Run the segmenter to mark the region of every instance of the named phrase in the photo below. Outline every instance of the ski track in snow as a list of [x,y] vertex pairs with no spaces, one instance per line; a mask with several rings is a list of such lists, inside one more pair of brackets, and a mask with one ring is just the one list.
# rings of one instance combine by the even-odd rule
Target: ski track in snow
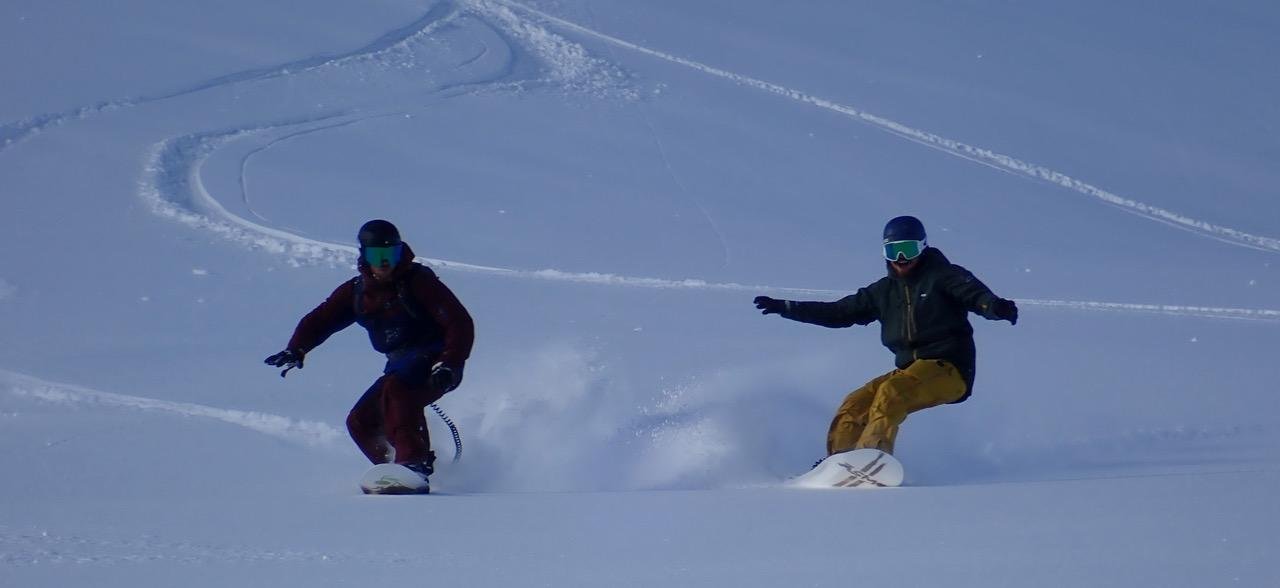
[[222,87],[289,76],[328,67],[342,67],[355,62],[380,59],[401,52],[414,40],[427,37],[453,20],[460,13],[453,2],[443,1],[432,6],[425,15],[408,25],[389,32],[364,46],[349,52],[333,54],[320,54],[278,65],[238,72],[206,80],[178,89],[151,95],[105,101],[56,113],[47,113],[0,125],[0,153],[16,145],[48,128],[90,118],[99,114],[163,101]]
[[257,432],[313,447],[336,447],[346,439],[346,432],[325,423],[293,419],[288,417],[258,412],[216,408],[197,404],[175,402],[99,391],[74,385],[49,382],[25,375],[0,369],[0,389],[14,396],[32,398],[57,404],[118,407],[143,411],[167,413],[215,420],[243,427]]
[[361,118],[308,128],[300,131],[290,133],[274,139],[262,146],[252,149],[240,159],[239,184],[242,200],[249,212],[262,221],[270,224],[271,221],[256,211],[253,207],[249,197],[249,191],[247,183],[247,170],[249,162],[254,156],[285,142],[314,133],[332,129],[344,127],[359,123],[370,118],[378,118],[386,116],[395,116],[392,114]]
[[[241,162],[240,199],[255,217],[263,218],[251,209],[244,170],[253,155],[293,137],[403,113],[362,114],[342,111],[334,114],[183,135],[155,143],[147,152],[137,192],[154,213],[197,229],[211,232],[231,240],[287,256],[295,263],[320,263],[334,265],[355,265],[355,247],[307,239],[292,233],[259,224],[232,213],[207,191],[201,179],[200,169],[211,154],[232,141],[281,130],[288,133],[245,155]],[[529,23],[519,21],[509,9],[482,0],[467,3],[466,11],[503,43],[511,44],[510,36],[531,45],[535,53],[552,66],[545,79],[537,78],[510,82],[512,57],[495,77],[485,77],[444,84],[434,89],[433,94],[447,96],[461,89],[472,92],[518,88],[546,83],[558,84],[573,91],[583,91],[599,96],[635,97],[625,85],[623,73],[586,53],[585,49]],[[406,49],[411,41],[424,37],[462,12],[454,9],[442,10],[438,7],[418,22],[429,23],[412,35],[390,34],[383,38],[401,38],[396,44],[379,43],[374,46],[378,52]],[[519,273],[506,270],[439,260],[426,260],[439,267],[501,273]],[[370,55],[355,53],[336,59],[309,58],[305,63],[338,64],[367,59]],[[496,19],[500,24],[493,25],[484,18]],[[279,75],[292,75],[286,68]],[[432,19],[437,12],[446,16]],[[509,55],[514,53],[513,47],[507,47]],[[479,59],[472,57],[463,64]],[[480,55],[491,52],[487,48]]]
[[936,150],[1007,173],[1048,182],[1097,199],[1131,213],[1184,230],[1203,235],[1227,243],[1264,251],[1280,252],[1280,239],[1257,235],[1196,219],[1165,209],[1120,196],[1098,187],[1049,168],[919,129],[842,104],[777,84],[722,69],[623,40],[511,0],[492,0],[576,32],[646,55],[690,68],[703,73],[844,115],[879,129]]
[[[569,88],[634,98],[634,91],[625,87],[624,74],[611,64],[590,55],[584,48],[516,16],[514,8],[565,28],[637,52],[852,117],[902,137],[1002,171],[1039,178],[1097,198],[1131,212],[1224,241],[1263,250],[1280,251],[1280,241],[1214,225],[1121,197],[1049,169],[939,136],[815,96],[628,42],[509,0],[465,0],[462,8],[450,1],[436,4],[421,18],[349,53],[317,55],[277,66],[234,73],[161,94],[106,102],[0,125],[0,153],[46,128],[122,108],[138,106],[225,86],[289,76],[319,68],[340,67],[405,51],[414,40],[426,38],[465,12],[497,21],[497,26],[529,49],[551,68],[548,81]],[[357,117],[346,112],[326,116],[182,136],[153,144],[145,163],[137,192],[156,214],[246,245],[288,256],[296,264],[354,265],[356,247],[311,239],[244,219],[226,210],[204,187],[199,174],[206,159],[221,146],[236,140],[284,128],[302,128],[276,140],[352,124],[380,115]],[[846,291],[626,276],[595,272],[571,272],[554,269],[522,270],[427,258],[418,260],[440,269],[511,277],[625,287],[779,293],[832,297],[846,295]],[[1085,301],[1018,299],[1019,304],[1055,309],[1159,314],[1177,316],[1280,322],[1280,310]],[[243,171],[248,155],[241,165],[241,199],[249,206]],[[472,81],[470,85],[502,85],[499,79]]]
[[[1007,173],[1050,182],[1146,218],[1228,243],[1265,251],[1280,252],[1280,239],[1257,235],[1181,215],[1173,211],[1126,198],[1060,172],[1007,155],[928,132],[827,99],[626,41],[511,0],[462,0],[466,11],[497,20],[498,25],[518,40],[526,44],[551,67],[551,81],[567,86],[607,91],[625,77],[616,67],[590,55],[584,48],[519,18],[511,9],[522,11],[567,29],[636,52],[824,109],[834,111],[921,145]],[[325,67],[337,67],[402,51],[414,40],[427,37],[463,12],[453,1],[437,3],[419,20],[387,33],[367,45],[347,53],[316,55],[279,65],[233,73],[160,94],[101,102],[56,113],[47,113],[0,125],[0,153],[45,129],[111,111],[162,101],[229,85],[288,76]],[[634,100],[636,94],[627,88],[621,94]]]
[[[195,134],[164,141],[153,147],[139,185],[139,194],[156,213],[197,229],[210,231],[241,244],[288,256],[296,265],[311,264],[350,266],[355,265],[357,250],[354,246],[312,239],[252,222],[228,211],[209,193],[200,179],[202,166],[209,156],[227,142],[291,126],[303,127],[274,140],[279,141],[294,136],[359,122],[364,119],[332,122],[336,116],[268,127]],[[596,272],[571,272],[554,269],[526,270],[481,265],[419,256],[419,261],[440,269],[524,279],[533,279],[610,286],[757,293],[781,293],[832,298],[847,295],[848,291],[715,282],[698,279],[675,280],[660,278],[638,277]],[[1093,312],[1123,312],[1206,318],[1280,322],[1280,310],[1089,301],[1017,299],[1020,305]]]
[[[303,563],[310,565],[342,564],[347,565],[421,565],[421,554],[401,554],[383,549],[360,553],[319,551],[295,549],[265,550],[261,546],[241,547],[235,545],[173,540],[151,535],[112,538],[92,537],[76,534],[63,534],[35,528],[20,529],[0,524],[0,567],[14,568],[59,565],[117,565],[158,564],[204,565],[217,564],[280,564]],[[466,557],[454,552],[450,557]]]
[[[254,135],[279,127],[267,126],[194,134],[163,141],[152,146],[147,156],[139,186],[138,194],[154,213],[199,230],[208,231],[228,239],[282,255],[289,254],[290,259],[333,264],[354,264],[355,248],[316,247],[311,241],[287,232],[263,226],[232,214],[208,194],[201,181],[199,172],[205,160],[219,147],[239,137]],[[318,123],[325,124],[331,117],[281,124],[285,127]]]
[[[625,85],[625,75],[612,65],[590,56],[584,48],[519,18],[509,8],[488,0],[444,0],[435,4],[419,20],[386,33],[364,46],[345,53],[319,54],[278,65],[242,71],[201,81],[185,87],[155,94],[103,101],[58,112],[40,114],[0,125],[0,154],[47,129],[111,112],[169,100],[218,88],[285,77],[327,68],[340,68],[359,63],[384,61],[393,64],[396,58],[412,63],[411,44],[432,35],[466,13],[495,20],[508,34],[528,45],[552,67],[548,81],[578,90],[593,92],[600,96],[617,95],[627,99],[636,99],[637,93]],[[483,52],[470,61],[484,57]]]

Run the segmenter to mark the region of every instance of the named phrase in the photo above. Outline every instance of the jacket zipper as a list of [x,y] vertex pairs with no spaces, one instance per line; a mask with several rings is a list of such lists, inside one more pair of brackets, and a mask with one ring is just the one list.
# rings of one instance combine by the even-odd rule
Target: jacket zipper
[[906,317],[905,328],[907,341],[913,348],[913,359],[918,359],[917,355],[918,351],[914,349],[913,343],[914,325],[913,298],[911,294],[911,290],[909,285],[904,284],[904,293],[906,297],[906,308],[905,306]]

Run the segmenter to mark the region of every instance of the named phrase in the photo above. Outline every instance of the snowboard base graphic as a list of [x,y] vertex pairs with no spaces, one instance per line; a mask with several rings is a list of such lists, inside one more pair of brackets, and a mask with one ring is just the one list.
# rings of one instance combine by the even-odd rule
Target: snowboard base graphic
[[385,494],[390,495],[429,494],[429,481],[418,473],[402,465],[389,463],[372,466],[361,478],[360,486],[364,494]]
[[856,449],[850,451],[834,454],[823,460],[810,471],[790,481],[789,486],[804,488],[850,488],[857,489],[895,487],[902,484],[904,477],[904,471],[900,462],[891,455],[875,449]]

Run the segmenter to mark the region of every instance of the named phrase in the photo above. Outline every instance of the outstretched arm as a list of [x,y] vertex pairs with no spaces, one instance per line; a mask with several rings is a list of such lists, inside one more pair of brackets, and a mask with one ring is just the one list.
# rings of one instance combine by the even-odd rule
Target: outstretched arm
[[990,320],[1007,320],[1015,325],[1017,320],[1017,309],[1015,301],[999,298],[983,283],[965,268],[953,264],[942,278],[942,284],[945,290],[969,310]]
[[780,300],[762,296],[758,297],[753,301],[764,314],[776,314],[792,320],[833,328],[849,327],[855,324],[864,325],[869,324],[879,318],[879,311],[868,288],[862,288],[855,293],[833,302],[800,301]]
[[351,279],[339,286],[327,299],[301,319],[290,340],[287,349],[304,354],[317,347],[334,334],[355,323],[354,292],[355,279]]

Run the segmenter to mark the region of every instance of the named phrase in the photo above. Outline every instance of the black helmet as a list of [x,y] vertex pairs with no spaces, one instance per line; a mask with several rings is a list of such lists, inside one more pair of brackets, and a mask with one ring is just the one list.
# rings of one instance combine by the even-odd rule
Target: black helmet
[[398,230],[391,222],[380,219],[376,219],[367,222],[361,227],[358,233],[358,240],[361,248],[370,247],[391,247],[401,244],[401,239]]
[[885,225],[883,233],[884,243],[912,240],[917,241],[927,241],[925,229],[921,221],[912,216],[900,216],[892,219]]

